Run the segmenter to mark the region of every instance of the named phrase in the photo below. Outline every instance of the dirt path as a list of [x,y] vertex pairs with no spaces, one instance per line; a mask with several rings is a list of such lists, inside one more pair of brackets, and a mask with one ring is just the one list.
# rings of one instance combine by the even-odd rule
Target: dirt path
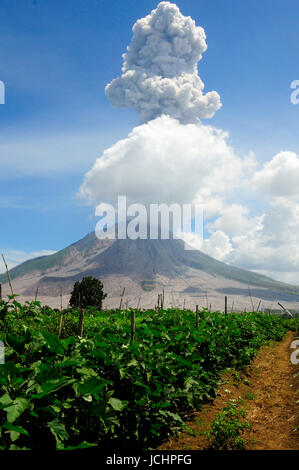
[[299,377],[294,378],[294,374],[298,372],[299,366],[293,365],[290,360],[291,351],[290,346],[295,336],[293,332],[288,332],[283,342],[270,344],[261,348],[256,358],[245,374],[233,373],[223,373],[221,382],[216,400],[211,404],[204,405],[201,411],[195,413],[194,421],[187,423],[193,432],[182,432],[178,438],[173,438],[161,445],[159,449],[176,450],[206,449],[210,446],[202,431],[208,430],[217,413],[229,402],[238,403],[239,407],[247,411],[247,421],[251,423],[253,429],[244,435],[247,441],[246,450],[299,450],[299,431],[293,431],[299,424],[299,409],[297,402],[299,395],[296,391],[299,387]]

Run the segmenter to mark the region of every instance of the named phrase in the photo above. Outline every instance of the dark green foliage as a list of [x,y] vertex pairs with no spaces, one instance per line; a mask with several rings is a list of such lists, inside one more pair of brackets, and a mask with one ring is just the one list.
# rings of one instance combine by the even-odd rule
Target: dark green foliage
[[0,366],[0,449],[70,449],[94,446],[105,449],[145,449],[156,446],[164,439],[182,429],[184,419],[192,410],[200,408],[203,402],[215,399],[221,371],[228,367],[243,367],[250,363],[261,345],[271,340],[281,340],[289,327],[295,328],[298,322],[260,313],[234,314],[211,313],[205,310],[200,313],[199,328],[195,329],[195,312],[172,309],[156,311],[135,311],[136,319],[135,341],[130,342],[130,311],[113,310],[100,312],[94,308],[86,308],[84,328],[85,338],[77,338],[78,310],[64,311],[63,339],[58,339],[57,334],[59,315],[49,308],[41,307],[39,302],[26,303],[23,307],[14,300],[13,303],[0,302],[0,338],[5,344],[5,364]]
[[85,277],[80,281],[76,282],[72,291],[70,301],[70,306],[78,308],[84,308],[92,306],[100,310],[102,309],[102,302],[106,297],[108,295],[103,292],[103,286],[102,282],[98,279],[90,277]]

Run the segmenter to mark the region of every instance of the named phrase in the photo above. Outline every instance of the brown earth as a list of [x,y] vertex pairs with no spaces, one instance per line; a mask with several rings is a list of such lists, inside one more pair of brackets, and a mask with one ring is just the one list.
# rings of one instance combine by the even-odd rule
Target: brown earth
[[299,431],[295,431],[299,424],[299,408],[297,402],[299,398],[299,377],[293,377],[298,371],[298,365],[292,365],[290,358],[291,351],[290,346],[295,334],[289,331],[282,342],[273,342],[261,348],[257,356],[245,373],[231,371],[223,373],[216,400],[211,404],[203,405],[201,411],[195,412],[194,421],[186,423],[191,431],[186,431],[162,444],[159,448],[164,450],[203,450],[209,448],[209,442],[202,432],[209,430],[217,412],[220,412],[227,403],[237,403],[240,408],[246,410],[247,414],[246,420],[251,424],[252,429],[244,434],[247,442],[246,450],[299,450]]

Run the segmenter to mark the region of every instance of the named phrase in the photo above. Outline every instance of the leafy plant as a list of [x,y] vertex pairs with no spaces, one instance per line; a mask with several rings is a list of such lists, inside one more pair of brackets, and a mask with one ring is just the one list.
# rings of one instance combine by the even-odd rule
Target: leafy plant
[[211,430],[206,433],[211,443],[211,447],[216,450],[240,450],[244,449],[246,442],[245,438],[242,436],[246,429],[250,429],[251,425],[244,420],[246,413],[244,410],[240,409],[234,404],[229,404],[228,406],[224,407],[222,411],[217,414],[211,426]]

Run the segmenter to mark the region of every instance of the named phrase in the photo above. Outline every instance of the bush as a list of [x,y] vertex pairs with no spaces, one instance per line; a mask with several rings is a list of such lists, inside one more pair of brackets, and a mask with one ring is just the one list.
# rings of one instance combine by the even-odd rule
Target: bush
[[218,450],[243,450],[246,444],[245,438],[241,436],[246,430],[251,428],[251,425],[245,421],[240,419],[245,418],[246,414],[245,410],[238,409],[234,404],[230,404],[217,414],[215,419],[212,424],[210,430],[207,435],[211,443],[212,448]]
[[102,303],[103,299],[107,297],[107,294],[103,292],[103,283],[98,279],[90,277],[84,277],[80,282],[76,282],[72,291],[70,301],[70,306],[77,308],[95,307],[99,310],[103,309],[102,308]]

